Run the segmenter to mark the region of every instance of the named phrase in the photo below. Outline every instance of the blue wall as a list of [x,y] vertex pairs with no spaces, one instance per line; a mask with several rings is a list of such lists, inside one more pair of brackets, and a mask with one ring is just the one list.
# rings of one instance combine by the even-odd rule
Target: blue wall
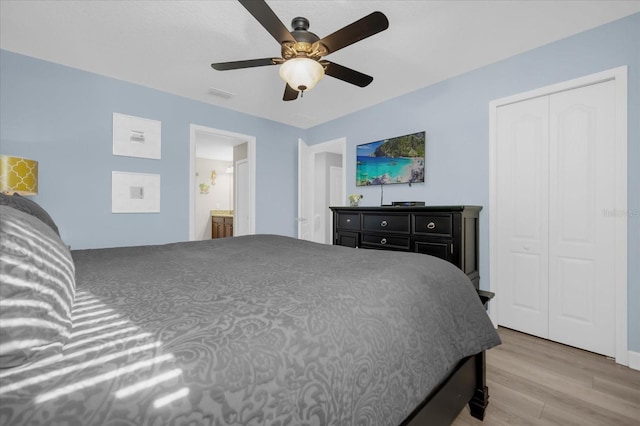
[[[117,80],[20,55],[2,50],[0,54],[0,153],[28,157],[39,161],[39,194],[33,199],[44,206],[57,222],[65,242],[75,248],[85,248],[163,243],[188,240],[189,180],[189,151],[190,123],[256,136],[256,232],[295,235],[297,148],[300,129]],[[111,174],[113,170],[161,174],[161,212],[157,214],[111,214]],[[112,112],[154,119],[162,122],[162,160],[155,160],[116,156],[112,155]]]
[[629,349],[640,352],[640,13],[626,18],[516,56],[394,99],[309,130],[305,137],[307,142],[313,144],[341,137],[347,137],[347,193],[360,193],[364,195],[361,205],[380,205],[380,187],[355,187],[355,153],[357,144],[424,130],[427,134],[426,156],[426,182],[422,184],[386,186],[384,190],[384,202],[399,200],[420,200],[432,204],[476,204],[484,207],[481,217],[481,234],[480,261],[481,287],[487,288],[489,281],[489,235],[488,224],[489,186],[489,101],[624,65],[628,65],[628,275]]
[[[257,175],[256,232],[296,235],[297,139],[301,137],[311,144],[347,137],[348,192],[364,193],[363,205],[379,205],[380,188],[355,188],[355,145],[384,138],[423,130],[427,132],[427,180],[425,184],[389,186],[385,187],[385,202],[396,200],[422,200],[432,204],[477,204],[485,207],[481,219],[481,286],[488,287],[489,115],[489,101],[499,98],[627,64],[629,73],[628,148],[628,249],[629,349],[640,353],[640,119],[640,13],[626,18],[459,76],[305,131],[139,86],[0,50],[0,153],[30,157],[40,161],[40,193],[35,199],[51,213],[60,227],[63,238],[75,248],[161,243],[188,239],[188,200],[189,124],[197,124],[257,136]],[[111,215],[111,170],[154,173],[162,174],[161,214]],[[118,112],[162,121],[162,161],[112,156],[112,112]]]

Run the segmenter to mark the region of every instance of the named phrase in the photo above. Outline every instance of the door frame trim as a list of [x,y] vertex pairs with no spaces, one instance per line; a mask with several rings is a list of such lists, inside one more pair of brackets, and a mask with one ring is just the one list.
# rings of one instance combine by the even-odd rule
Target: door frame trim
[[[239,169],[238,165],[241,164],[247,163],[249,167],[250,180],[252,176],[251,171],[251,162],[247,159],[249,158],[240,159],[234,162],[234,188],[233,192],[234,198],[234,205],[233,203],[234,213],[233,217],[234,223],[234,236],[236,236],[235,230],[237,225],[235,224],[240,224],[241,222],[238,217],[237,210],[238,191],[237,178],[237,170]],[[251,219],[253,216],[252,212],[250,215],[250,220],[248,233],[243,234],[243,233],[238,232],[238,236],[242,235],[255,234],[255,219],[252,225]],[[249,197],[250,211],[251,212],[252,206],[255,204],[253,199],[251,197],[251,192]],[[250,191],[255,186],[250,183]]]
[[[627,132],[627,116],[628,112],[627,95],[627,66],[622,66],[570,80],[495,100],[489,102],[489,255],[489,290],[496,293],[496,297],[501,296],[495,278],[497,274],[497,202],[497,139],[497,108],[517,102],[613,80],[616,82],[615,87],[616,120],[615,125],[616,138],[615,142],[616,192],[612,218],[615,222],[614,279],[615,303],[615,362],[627,366],[629,361],[628,342],[628,306],[627,291],[628,287],[627,250]],[[499,316],[498,306],[495,302],[490,304],[489,314],[493,323],[497,328]]]
[[[195,232],[195,205],[196,199],[195,195],[196,189],[196,182],[195,175],[196,169],[195,165],[196,151],[196,132],[203,132],[218,135],[228,139],[229,138],[235,139],[247,143],[247,158],[249,162],[249,171],[250,193],[249,200],[250,204],[249,213],[249,234],[255,234],[255,220],[256,216],[255,212],[256,186],[256,137],[200,125],[190,124],[189,153],[189,236],[189,241],[193,241],[196,239]],[[234,207],[234,216],[235,214],[235,205]]]

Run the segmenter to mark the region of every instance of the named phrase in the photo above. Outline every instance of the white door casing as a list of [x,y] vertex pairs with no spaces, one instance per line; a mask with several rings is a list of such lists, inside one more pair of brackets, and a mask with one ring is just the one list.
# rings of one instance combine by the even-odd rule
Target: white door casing
[[[625,66],[491,102],[490,109],[490,290],[496,292],[496,298],[490,306],[490,315],[494,324],[503,323],[504,316],[510,316],[503,298],[511,297],[509,286],[504,280],[508,273],[500,269],[504,262],[500,254],[505,248],[500,242],[509,231],[503,228],[508,211],[503,210],[505,202],[500,195],[509,185],[502,182],[501,161],[505,153],[500,151],[498,139],[506,117],[500,115],[512,104],[545,96],[549,101],[549,131],[548,238],[549,263],[548,267],[549,293],[548,302],[550,338],[602,353],[609,351],[613,340],[613,354],[619,364],[628,365],[627,330],[627,230],[626,215],[615,213],[627,211],[627,140],[626,131],[627,109],[627,71]],[[611,104],[604,108],[613,114],[604,113],[589,100],[603,97],[595,92],[610,92],[604,96]],[[606,127],[610,127],[609,135],[604,141],[600,135]],[[611,340],[604,343],[594,337],[594,332]],[[600,324],[608,328],[608,332],[597,331]],[[608,314],[601,310],[608,305]],[[535,191],[528,196],[535,198]]]
[[235,202],[234,209],[234,236],[247,235],[251,233],[250,218],[249,213],[251,210],[250,185],[250,168],[248,159],[244,159],[235,162],[234,169],[234,176],[235,180],[234,189],[234,198]]

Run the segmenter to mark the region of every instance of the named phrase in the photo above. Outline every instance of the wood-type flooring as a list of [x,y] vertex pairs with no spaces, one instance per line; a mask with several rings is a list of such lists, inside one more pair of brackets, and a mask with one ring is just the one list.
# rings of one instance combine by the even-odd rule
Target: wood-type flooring
[[618,364],[606,357],[501,327],[498,331],[503,341],[502,345],[487,351],[487,383],[490,395],[489,404],[483,422],[471,417],[467,406],[454,422],[453,426],[538,425],[622,426],[627,425],[640,426],[640,372]]

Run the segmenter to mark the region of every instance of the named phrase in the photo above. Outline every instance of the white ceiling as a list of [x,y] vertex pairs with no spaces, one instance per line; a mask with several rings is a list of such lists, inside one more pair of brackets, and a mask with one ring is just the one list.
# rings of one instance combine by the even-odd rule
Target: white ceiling
[[[0,0],[0,48],[66,65],[302,128],[308,128],[528,50],[640,11],[640,0],[612,1],[589,0],[463,1],[361,1],[349,0],[317,1],[269,0],[268,4],[288,28],[292,18],[302,15],[311,21],[310,31],[323,37],[376,10],[386,14],[390,22],[389,29],[328,56],[329,60],[373,76],[375,81],[363,89],[327,76],[301,99],[290,102],[281,101],[285,83],[279,78],[277,66],[220,72],[211,69],[210,63],[280,56],[279,45],[236,0],[192,1],[120,1],[110,0],[36,1]],[[209,94],[211,88],[234,94],[229,100]]]

